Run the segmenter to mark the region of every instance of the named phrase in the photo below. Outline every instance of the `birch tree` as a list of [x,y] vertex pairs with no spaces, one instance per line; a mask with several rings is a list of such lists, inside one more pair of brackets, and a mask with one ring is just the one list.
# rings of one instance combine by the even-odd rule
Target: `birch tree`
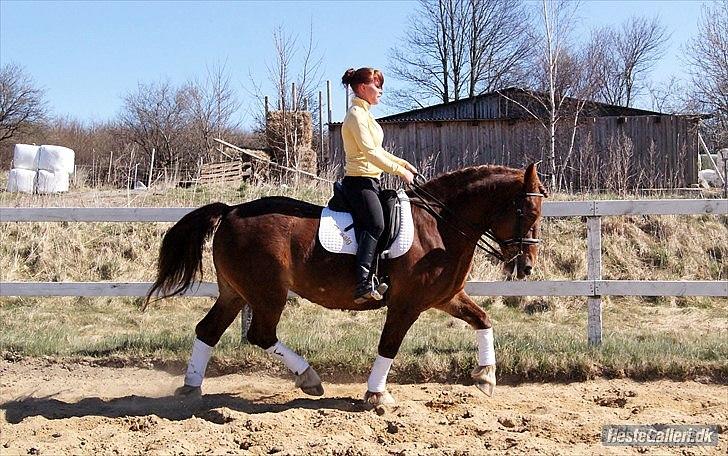
[[722,0],[704,8],[699,25],[698,35],[690,41],[686,49],[686,59],[690,65],[692,76],[693,96],[698,108],[714,113],[715,135],[718,147],[728,147],[728,0]]

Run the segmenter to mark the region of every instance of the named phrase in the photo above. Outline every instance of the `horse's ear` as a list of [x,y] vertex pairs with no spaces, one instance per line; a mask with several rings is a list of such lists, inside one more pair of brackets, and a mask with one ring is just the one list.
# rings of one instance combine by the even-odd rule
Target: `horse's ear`
[[536,191],[540,183],[536,170],[536,164],[534,163],[529,164],[524,173],[524,187],[525,191],[530,192]]
[[547,191],[541,182],[538,176],[536,168],[537,163],[531,163],[526,169],[524,173],[524,190],[527,192],[540,193],[547,197],[548,193]]

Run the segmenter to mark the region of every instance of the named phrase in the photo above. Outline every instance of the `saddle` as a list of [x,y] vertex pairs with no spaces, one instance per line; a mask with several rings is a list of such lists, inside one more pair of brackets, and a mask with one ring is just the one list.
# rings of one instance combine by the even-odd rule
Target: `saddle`
[[[379,196],[381,201],[384,215],[385,227],[377,246],[378,257],[382,259],[388,259],[400,256],[407,252],[412,243],[414,235],[414,230],[409,199],[403,189],[398,191],[387,189],[381,191]],[[356,254],[357,243],[351,210],[341,183],[335,182],[333,188],[333,196],[323,210],[319,230],[319,241],[328,252],[337,253]]]

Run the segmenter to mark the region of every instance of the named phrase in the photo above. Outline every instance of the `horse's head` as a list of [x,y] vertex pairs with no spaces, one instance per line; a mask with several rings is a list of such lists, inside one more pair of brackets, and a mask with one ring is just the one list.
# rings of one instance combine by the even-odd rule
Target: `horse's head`
[[492,227],[492,231],[499,243],[504,263],[504,272],[508,278],[522,279],[531,273],[537,259],[539,245],[540,225],[542,202],[547,193],[537,174],[535,164],[531,164],[525,169],[522,189],[518,191],[515,197]]

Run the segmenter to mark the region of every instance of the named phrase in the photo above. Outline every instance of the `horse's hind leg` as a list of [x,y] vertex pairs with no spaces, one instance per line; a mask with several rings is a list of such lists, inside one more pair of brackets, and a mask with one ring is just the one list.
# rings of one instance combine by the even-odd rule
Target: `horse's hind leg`
[[491,321],[485,311],[480,308],[465,292],[461,291],[449,301],[435,307],[448,313],[454,317],[463,320],[476,330],[476,338],[478,345],[478,365],[473,371],[471,375],[479,389],[491,397],[496,385],[496,366],[493,334]]
[[175,394],[185,396],[199,396],[207,365],[214,347],[219,341],[224,331],[228,328],[242,308],[245,303],[242,298],[223,281],[219,279],[219,295],[215,303],[205,316],[196,326],[196,338],[193,344],[192,352],[185,376],[184,386],[178,388]]
[[306,360],[277,339],[276,329],[287,298],[287,290],[268,290],[266,291],[258,291],[255,296],[246,296],[251,306],[253,316],[247,336],[249,342],[260,347],[270,354],[282,361],[295,376],[296,380],[295,385],[308,395],[321,396],[324,392],[319,376]]

